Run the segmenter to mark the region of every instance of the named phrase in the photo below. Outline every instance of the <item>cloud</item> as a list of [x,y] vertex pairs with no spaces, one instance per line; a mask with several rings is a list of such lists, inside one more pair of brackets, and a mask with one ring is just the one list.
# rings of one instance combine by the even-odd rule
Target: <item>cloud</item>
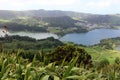
[[120,13],[120,7],[119,9],[120,5],[120,0],[78,0],[77,2],[76,0],[76,5],[75,6],[71,6],[75,8],[72,10],[76,11],[88,13],[101,14],[114,14],[112,13],[116,14],[114,13]]
[[[74,3],[76,1],[74,0],[35,0],[34,2],[35,4],[46,5],[59,5],[57,6],[62,5],[70,5]],[[33,0],[29,1],[31,2],[27,2],[29,3],[33,3]]]
[[0,0],[0,9],[4,10],[5,8],[5,10],[10,9],[14,9],[18,8],[18,10],[21,6],[21,9],[24,4],[21,2],[18,1],[20,0],[13,0],[13,2],[8,0]]
[[112,3],[115,4],[120,4],[120,0],[112,0]]
[[[90,1],[86,0],[82,1],[82,0],[78,2],[77,5],[83,5],[82,8],[85,9],[83,8],[92,9],[102,9],[107,8],[113,5],[113,0],[88,0]],[[118,0],[114,0],[116,1]]]
[[74,3],[76,1],[74,0],[11,0],[13,1],[5,0],[0,0],[0,4],[5,4],[5,3],[9,5],[14,4],[20,4],[18,5],[22,4],[20,5],[26,4],[27,7],[29,4],[33,4],[46,5],[70,5]]
[[120,0],[10,0],[12,1],[8,0],[0,0],[0,9],[4,9],[19,10],[23,10],[38,9],[48,9],[53,10],[51,9],[67,10],[71,11],[86,12],[92,11],[96,12],[94,11],[98,12],[99,10],[99,12],[106,11],[109,9],[111,9],[113,7],[117,9],[116,11],[118,10],[120,13],[120,8],[119,10],[120,4]]
[[117,6],[120,5],[120,0],[91,0],[87,1],[83,1],[82,5],[83,3],[85,7],[92,8],[105,9],[111,7]]
[[12,9],[19,10],[24,9],[22,10],[30,9],[31,7],[31,9],[35,8],[39,7],[38,8],[42,6],[48,7],[46,6],[54,6],[56,7],[60,6],[58,7],[62,6],[66,6],[73,5],[74,4],[76,0],[10,0],[12,1],[8,0],[0,0],[0,9]]
[[13,1],[7,0],[0,0],[0,5],[5,6],[6,3],[6,6],[10,6],[8,7],[15,6],[13,7],[17,6],[21,6],[19,7],[25,6],[23,7],[32,5],[47,6],[55,6],[53,5],[58,6],[71,6],[69,5],[73,6],[77,6],[81,7],[85,8],[83,7],[96,8],[105,8],[116,4],[120,4],[120,0],[11,0]]
[[111,5],[111,2],[103,1],[105,2],[102,1],[98,1],[100,2],[90,2],[85,5],[90,8],[92,7],[93,8],[97,8],[99,9],[102,8],[100,9],[108,7]]

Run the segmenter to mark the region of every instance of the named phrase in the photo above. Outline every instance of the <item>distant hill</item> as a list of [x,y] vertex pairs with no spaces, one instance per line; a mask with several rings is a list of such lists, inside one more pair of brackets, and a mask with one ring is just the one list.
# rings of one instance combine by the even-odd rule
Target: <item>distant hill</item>
[[[14,11],[4,10],[0,10],[0,27],[4,26],[5,25],[9,26],[9,29],[15,31],[15,30],[17,31],[21,30],[34,31],[47,32],[60,33],[79,32],[85,32],[93,29],[100,28],[120,28],[120,14],[108,15],[104,15],[90,14],[75,12],[69,11],[51,10],[44,10],[40,9],[42,10],[37,10],[19,11]],[[35,28],[37,29],[34,29]]]

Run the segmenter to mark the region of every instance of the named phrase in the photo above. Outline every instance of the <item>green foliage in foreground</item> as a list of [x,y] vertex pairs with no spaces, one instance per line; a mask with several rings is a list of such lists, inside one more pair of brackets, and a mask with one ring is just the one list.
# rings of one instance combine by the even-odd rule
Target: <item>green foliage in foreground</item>
[[[58,46],[61,44],[56,44],[60,42],[52,38],[50,38],[43,40],[39,40],[31,39],[27,37],[23,37],[15,36],[14,37],[10,37],[2,41],[5,43],[2,45],[0,43],[0,49],[3,48],[3,51],[0,52],[0,80],[120,80],[120,52],[115,50],[109,49],[111,48],[107,49],[108,48],[101,46],[97,46],[99,45],[89,47],[81,46],[70,45]],[[45,51],[44,52],[45,48],[51,48],[51,51]],[[92,66],[87,66],[86,68],[86,61],[88,65],[89,64],[92,64]],[[40,46],[44,46],[46,47],[34,46],[38,44],[42,45]],[[26,49],[26,47],[28,48],[29,46],[29,49]],[[48,44],[46,45],[43,44]],[[17,45],[18,47],[15,46]],[[21,49],[18,48],[23,48]],[[7,51],[4,50],[6,49]],[[19,46],[18,44],[19,42]]]
[[[106,59],[102,60],[98,63],[96,63],[101,65],[96,66],[95,62],[93,65],[93,67],[87,67],[87,68],[81,65],[80,67],[79,67],[75,65],[76,63],[79,59],[80,54],[77,54],[76,57],[72,57],[70,61],[66,63],[65,64],[65,59],[61,60],[64,61],[58,65],[56,65],[56,61],[51,63],[45,64],[46,62],[50,62],[48,61],[50,57],[54,57],[52,55],[46,58],[44,56],[44,59],[40,61],[37,59],[37,55],[34,55],[34,56],[31,61],[29,59],[25,59],[22,57],[20,55],[22,51],[23,50],[18,50],[18,52],[16,53],[7,53],[1,52],[0,55],[0,79],[3,80],[119,80],[120,78],[120,65],[119,60],[118,62],[116,61],[120,58],[116,58],[114,64],[109,64],[109,61]],[[59,48],[66,48],[66,50],[70,48],[70,49],[73,48],[74,50],[74,47],[66,46],[62,46],[64,47],[59,47],[54,50],[53,52],[57,50]],[[43,54],[41,53],[39,54],[42,56],[38,58],[42,58]],[[62,56],[60,53],[59,56]]]
[[43,65],[42,62],[37,61],[35,57],[37,56],[35,55],[34,57],[31,63],[27,59],[23,59],[23,58],[17,55],[19,55],[19,51],[16,55],[14,54],[7,54],[1,53],[0,62],[0,76],[1,80],[86,80],[87,79],[94,80],[92,79],[103,80],[107,79],[112,80],[119,80],[120,72],[120,65],[118,64],[113,65],[109,65],[104,67],[99,71],[96,70],[92,68],[86,69],[82,67],[75,67],[74,65],[75,63],[78,59],[78,57],[72,59],[71,62],[68,63],[68,66],[55,66],[55,64],[54,63],[50,63],[47,65]]

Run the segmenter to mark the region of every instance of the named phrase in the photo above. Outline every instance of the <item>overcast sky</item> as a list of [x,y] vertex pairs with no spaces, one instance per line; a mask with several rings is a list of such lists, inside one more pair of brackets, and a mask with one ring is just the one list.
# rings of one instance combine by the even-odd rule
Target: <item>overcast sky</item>
[[51,10],[60,10],[71,11],[82,12],[87,13],[102,14],[113,14],[120,13],[120,0],[0,0],[0,10],[36,10],[40,9]]

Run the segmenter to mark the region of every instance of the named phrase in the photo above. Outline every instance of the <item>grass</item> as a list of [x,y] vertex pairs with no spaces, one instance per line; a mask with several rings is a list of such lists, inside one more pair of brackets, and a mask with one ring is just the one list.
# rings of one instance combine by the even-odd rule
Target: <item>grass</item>
[[50,26],[49,31],[53,33],[57,33],[61,32],[61,30],[57,28],[51,27]]
[[120,57],[120,51],[114,50],[110,50],[101,48],[97,46],[93,46],[95,47],[89,47],[83,48],[92,56],[93,60],[98,61],[99,61],[106,58],[107,59],[108,59],[110,63],[114,63],[114,61],[116,57]]
[[10,20],[0,19],[0,22],[10,22]]
[[120,29],[120,26],[113,26],[117,29]]
[[3,80],[17,80],[15,79],[20,80],[49,80],[51,78],[53,80],[60,80],[60,77],[62,80],[66,80],[66,77],[69,77],[71,71],[74,66],[75,62],[77,61],[78,57],[77,57],[74,59],[72,59],[71,64],[67,67],[69,68],[66,68],[65,72],[61,78],[60,76],[59,78],[59,73],[56,72],[56,70],[59,71],[59,67],[61,66],[55,66],[55,64],[53,63],[51,63],[45,66],[41,64],[44,62],[38,62],[36,59],[36,54],[34,57],[32,62],[29,62],[29,60],[26,60],[19,56],[20,52],[20,49],[17,54],[7,54],[1,53],[0,56],[1,54],[0,61],[0,79]]
[[[36,55],[34,55],[34,57],[32,61],[30,63],[29,59],[25,59],[20,56],[19,55],[21,51],[19,49],[17,53],[5,53],[1,52],[0,55],[0,76],[1,80],[70,80],[103,80],[108,79],[112,77],[113,79],[111,80],[119,80],[118,77],[120,73],[116,71],[113,74],[113,68],[116,67],[119,71],[120,64],[117,64],[113,66],[109,65],[101,69],[102,72],[99,72],[99,70],[96,70],[94,67],[90,68],[77,67],[74,65],[78,58],[79,57],[74,58],[69,62],[67,66],[63,66],[64,62],[64,59],[61,65],[55,65],[55,62],[51,63],[49,63],[46,65],[44,64],[45,60],[42,62],[41,62],[36,59]],[[120,54],[120,52],[113,50],[108,50],[94,49],[95,47],[93,48],[86,48],[87,52],[89,52],[95,60],[96,59],[100,60],[104,58],[106,58],[113,63],[114,58],[119,56]],[[101,50],[101,52],[97,52],[100,50]],[[106,70],[106,74],[104,71]],[[107,69],[105,69],[106,67]],[[98,57],[100,58],[97,58]]]

